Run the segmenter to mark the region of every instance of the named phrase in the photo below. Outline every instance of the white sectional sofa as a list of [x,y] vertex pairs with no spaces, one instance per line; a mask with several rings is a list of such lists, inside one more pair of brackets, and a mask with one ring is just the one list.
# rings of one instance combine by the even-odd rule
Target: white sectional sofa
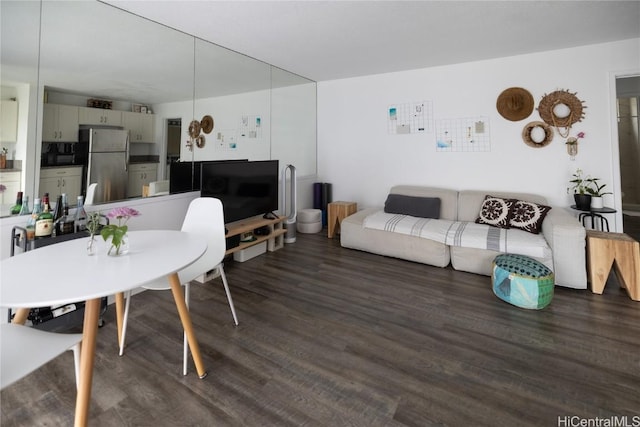
[[[491,276],[493,258],[502,252],[519,253],[530,256],[546,265],[554,271],[556,285],[586,290],[587,284],[586,269],[585,240],[586,230],[566,208],[556,207],[548,211],[542,223],[541,232],[536,234],[516,229],[501,229],[476,223],[486,195],[547,205],[545,197],[531,194],[467,190],[463,191],[419,186],[395,186],[390,190],[390,194],[422,198],[439,199],[439,218],[426,220],[411,216],[387,214],[382,207],[364,209],[344,219],[341,224],[341,246],[445,268],[450,263],[454,269]],[[468,233],[487,233],[494,238],[490,248],[478,247],[473,239],[465,238],[461,231]]]

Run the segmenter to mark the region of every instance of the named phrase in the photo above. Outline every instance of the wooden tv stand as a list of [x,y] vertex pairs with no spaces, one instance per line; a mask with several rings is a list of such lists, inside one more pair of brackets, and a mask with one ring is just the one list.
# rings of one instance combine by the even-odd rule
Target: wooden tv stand
[[226,238],[251,232],[262,227],[268,227],[269,233],[265,235],[254,235],[255,239],[248,242],[240,242],[238,246],[226,250],[225,255],[229,255],[260,243],[267,240],[267,250],[272,252],[283,247],[284,243],[284,235],[286,231],[283,226],[283,222],[286,220],[287,216],[280,216],[275,219],[265,219],[261,217],[255,217],[226,224],[227,231]]

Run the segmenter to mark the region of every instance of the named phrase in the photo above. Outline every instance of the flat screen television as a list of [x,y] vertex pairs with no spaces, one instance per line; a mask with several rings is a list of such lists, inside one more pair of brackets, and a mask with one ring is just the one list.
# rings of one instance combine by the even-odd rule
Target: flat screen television
[[270,214],[278,209],[278,182],[279,164],[278,160],[261,161],[201,162],[201,197],[214,197],[220,199],[223,205],[225,223],[229,223],[259,215]]
[[170,194],[180,193],[192,191],[198,191],[201,189],[200,180],[200,166],[201,162],[197,161],[192,162],[174,162],[170,164],[169,180],[170,184]]
[[[172,162],[170,165],[170,172],[169,176],[170,186],[170,194],[181,193],[201,190],[201,165],[204,161],[188,161],[186,162]],[[229,162],[248,161],[248,159],[233,159],[230,160],[206,161],[211,163],[218,162]]]

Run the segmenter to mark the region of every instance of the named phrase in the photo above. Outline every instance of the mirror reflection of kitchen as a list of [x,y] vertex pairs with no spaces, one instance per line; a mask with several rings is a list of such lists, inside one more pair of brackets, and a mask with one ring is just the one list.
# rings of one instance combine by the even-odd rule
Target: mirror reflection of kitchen
[[170,179],[170,164],[179,161],[180,157],[181,131],[181,119],[179,118],[167,120],[167,145],[166,162],[165,179]]
[[45,143],[43,149],[42,153],[41,166],[66,166],[75,164],[74,157],[77,150],[76,143],[67,142],[65,143]]
[[[6,153],[1,153],[0,183],[7,188],[0,196],[0,217],[9,215],[8,210],[15,204],[17,192],[21,191],[32,200],[46,192],[57,194],[64,191],[71,201],[74,195],[86,195],[88,160],[77,158],[89,152],[78,140],[78,125],[97,125],[118,126],[130,131],[129,167],[124,198],[129,199],[140,197],[151,182],[169,180],[168,163],[177,160],[178,146],[182,151],[180,158],[184,164],[195,159],[195,151],[186,150],[186,128],[179,132],[177,120],[171,132],[183,135],[175,138],[171,148],[166,147],[168,119],[179,118],[186,124],[209,113],[218,120],[220,110],[230,117],[225,127],[235,129],[237,117],[250,111],[265,116],[265,128],[280,132],[273,142],[270,132],[265,132],[262,144],[244,144],[242,153],[219,153],[209,147],[199,153],[199,160],[217,160],[223,157],[250,157],[254,160],[278,159],[284,164],[294,164],[301,175],[310,176],[316,172],[315,105],[316,83],[275,67],[97,1],[70,2],[34,1],[22,2],[0,1],[2,12],[1,36],[3,49],[0,67],[2,71],[2,115],[11,110],[14,135],[2,143]],[[195,167],[187,168],[185,191],[193,189]],[[153,40],[153,45],[164,47],[150,56],[148,43],[130,43],[131,40]],[[96,193],[114,195],[113,185],[96,188]],[[119,28],[127,31],[95,31],[96,28]],[[71,144],[73,158],[70,163],[67,143]],[[3,136],[9,126],[1,126]],[[134,58],[146,58],[141,63]],[[280,106],[272,111],[271,105]]]

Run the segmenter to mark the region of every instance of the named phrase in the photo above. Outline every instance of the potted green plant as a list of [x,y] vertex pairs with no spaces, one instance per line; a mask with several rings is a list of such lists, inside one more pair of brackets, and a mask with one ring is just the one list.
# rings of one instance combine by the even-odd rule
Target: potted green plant
[[589,178],[589,184],[586,190],[592,196],[591,201],[590,208],[603,208],[603,200],[602,196],[606,194],[613,194],[610,192],[602,191],[607,184],[598,184],[599,178]]
[[573,173],[572,178],[569,182],[571,186],[567,188],[567,192],[573,192],[576,208],[585,211],[589,211],[591,206],[591,201],[592,195],[589,191],[591,184],[591,178],[587,176],[585,177],[582,169],[579,168]]

